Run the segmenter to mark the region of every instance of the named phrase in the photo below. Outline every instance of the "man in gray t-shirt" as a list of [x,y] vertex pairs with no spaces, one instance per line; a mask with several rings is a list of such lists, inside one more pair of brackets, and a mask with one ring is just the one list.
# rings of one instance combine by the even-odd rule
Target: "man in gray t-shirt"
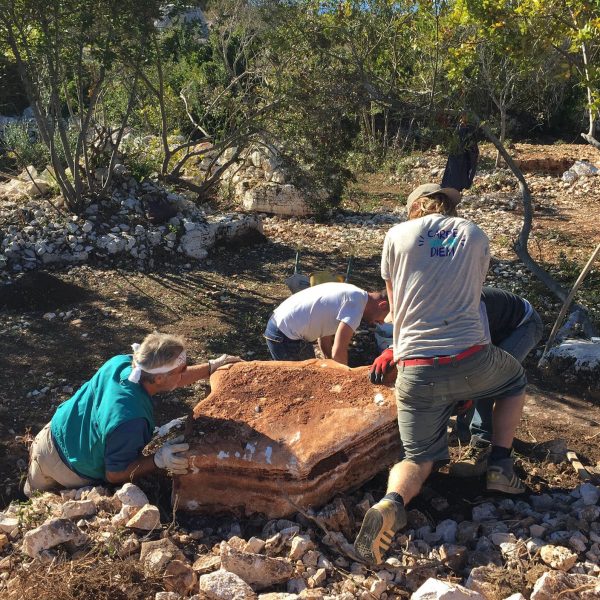
[[490,343],[482,326],[479,309],[481,288],[489,265],[489,245],[487,237],[474,223],[458,217],[430,214],[419,219],[411,220],[393,227],[385,237],[381,263],[381,275],[385,282],[389,282],[393,291],[394,358],[398,360],[406,356],[425,357],[457,354],[473,345]]
[[393,323],[393,349],[387,349],[377,361],[397,364],[396,394],[400,434],[406,458],[391,469],[386,496],[367,512],[355,543],[356,550],[366,561],[377,564],[381,563],[395,533],[406,525],[405,505],[417,495],[436,463],[449,461],[447,426],[456,402],[469,398],[474,400],[495,398],[492,448],[487,469],[487,489],[514,494],[522,493],[525,487],[514,472],[511,454],[513,438],[522,410],[526,380],[522,366],[509,354],[490,344],[482,325],[479,309],[482,286],[489,263],[489,242],[484,232],[474,224],[456,216],[456,206],[460,201],[460,192],[434,184],[419,185],[409,196],[407,203],[408,221],[392,228],[386,235],[380,269],[390,298]]

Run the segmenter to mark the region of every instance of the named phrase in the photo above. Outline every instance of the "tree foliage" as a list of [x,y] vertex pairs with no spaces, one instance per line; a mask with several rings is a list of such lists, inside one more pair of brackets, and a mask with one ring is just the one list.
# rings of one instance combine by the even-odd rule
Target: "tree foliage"
[[[447,117],[471,109],[499,130],[501,140],[510,133],[510,122],[542,129],[563,113],[587,114],[586,139],[594,144],[600,105],[600,14],[597,0],[281,0],[214,0],[202,3],[211,25],[182,20],[163,28],[164,6],[155,0],[140,3],[133,0],[0,0],[0,42],[6,58],[0,75],[17,70],[34,113],[41,142],[46,146],[55,178],[70,208],[82,209],[87,197],[109,193],[113,168],[126,130],[158,138],[154,169],[163,180],[192,189],[202,195],[212,188],[243,147],[263,144],[277,148],[300,184],[309,190],[326,190],[330,202],[336,199],[351,173],[347,168],[349,153],[366,152],[376,161],[409,144],[440,144],[453,128]],[[192,158],[203,158],[210,144],[212,163],[203,181],[191,181],[184,174]],[[179,1],[168,6],[180,12],[198,7],[200,3]],[[220,158],[227,148],[236,149],[226,162]],[[103,178],[96,177],[99,166],[105,169]]]

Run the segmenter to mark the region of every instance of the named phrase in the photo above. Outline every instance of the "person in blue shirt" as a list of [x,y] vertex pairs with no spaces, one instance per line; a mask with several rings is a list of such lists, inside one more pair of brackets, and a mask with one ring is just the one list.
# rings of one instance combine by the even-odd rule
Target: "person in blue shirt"
[[166,443],[151,456],[142,456],[142,450],[151,439],[155,427],[152,399],[157,394],[170,391],[209,377],[220,366],[239,361],[239,358],[225,355],[202,364],[187,367],[185,343],[181,337],[156,332],[146,336],[141,345],[133,344],[134,355],[118,355],[109,360],[68,400],[59,406],[51,420],[36,437],[31,447],[27,480],[23,491],[29,497],[33,492],[68,488],[77,488],[103,481],[116,484],[123,483],[156,472],[158,468],[173,474],[184,474],[187,470],[187,458],[181,454],[188,449],[188,443]]

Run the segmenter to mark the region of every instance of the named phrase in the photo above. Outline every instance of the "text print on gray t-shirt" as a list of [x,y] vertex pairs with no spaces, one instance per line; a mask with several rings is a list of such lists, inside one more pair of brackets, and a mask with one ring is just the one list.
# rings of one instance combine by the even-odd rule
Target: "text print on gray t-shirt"
[[465,219],[434,214],[402,223],[389,230],[386,236],[382,253],[381,274],[383,279],[392,283],[394,314],[394,359],[412,356],[437,356],[455,354],[474,345],[490,343],[480,321],[479,308],[481,290],[489,264],[489,241],[484,232],[473,223]]

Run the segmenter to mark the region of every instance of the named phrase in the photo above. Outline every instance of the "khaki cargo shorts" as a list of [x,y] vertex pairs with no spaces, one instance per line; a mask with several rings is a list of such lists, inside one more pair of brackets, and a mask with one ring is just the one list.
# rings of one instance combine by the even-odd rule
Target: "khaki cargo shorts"
[[79,488],[94,484],[93,480],[83,478],[69,468],[62,460],[53,442],[49,422],[36,436],[30,450],[28,473],[24,489],[25,495],[29,497],[36,491],[54,491],[62,488],[66,489]]
[[449,457],[447,427],[455,403],[462,400],[478,400],[490,398],[500,402],[505,398],[517,395],[526,389],[526,375],[520,363],[506,352],[492,345],[488,345],[477,353],[462,360],[444,365],[398,367],[398,374],[396,382],[396,394],[399,430],[407,460],[417,463],[432,461],[448,462]]

